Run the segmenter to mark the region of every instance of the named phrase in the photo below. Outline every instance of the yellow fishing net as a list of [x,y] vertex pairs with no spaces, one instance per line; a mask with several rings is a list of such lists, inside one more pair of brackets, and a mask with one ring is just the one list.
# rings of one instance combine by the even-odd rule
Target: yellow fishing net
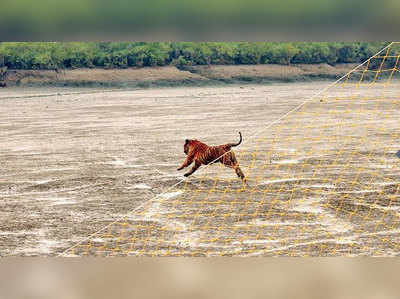
[[398,43],[393,43],[376,55],[316,96],[305,101],[272,124],[266,124],[265,128],[234,150],[248,181],[248,185],[243,185],[232,170],[219,164],[201,169],[191,177],[177,184],[101,230],[66,251],[66,255],[131,256],[219,256],[223,255],[254,256],[311,256],[392,255],[399,251],[400,213],[400,160],[396,154],[400,149],[400,70],[399,66],[400,48]]

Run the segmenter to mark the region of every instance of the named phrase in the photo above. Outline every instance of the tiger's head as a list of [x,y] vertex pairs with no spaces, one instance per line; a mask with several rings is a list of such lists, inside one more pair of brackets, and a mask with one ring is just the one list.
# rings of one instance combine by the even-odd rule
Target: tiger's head
[[184,152],[187,156],[193,147],[194,148],[200,144],[201,144],[201,142],[195,139],[186,139],[185,141],[184,148]]
[[194,139],[186,139],[185,141],[184,148],[184,153],[188,156],[191,151],[204,151],[208,146],[198,140]]

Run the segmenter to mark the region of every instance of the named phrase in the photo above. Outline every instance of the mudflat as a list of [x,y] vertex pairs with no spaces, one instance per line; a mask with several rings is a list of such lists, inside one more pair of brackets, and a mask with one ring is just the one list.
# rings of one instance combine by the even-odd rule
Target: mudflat
[[[374,255],[383,256],[398,255],[400,203],[398,193],[400,178],[399,160],[395,154],[400,147],[397,136],[399,115],[398,92],[400,85],[397,81],[384,88],[379,84],[369,87],[364,94],[353,88],[338,87],[323,98],[313,100],[275,124],[270,124],[329,84],[329,82],[277,83],[265,85],[235,85],[215,87],[184,87],[121,91],[63,88],[12,88],[1,90],[0,133],[0,256],[54,256],[83,240],[70,254],[127,255],[182,255],[193,256],[234,255],[246,256],[261,255]],[[238,131],[242,131],[244,143],[234,150],[250,185],[245,188],[231,169],[215,165],[201,169],[186,181],[176,169],[184,159],[183,146],[185,138],[195,138],[212,145],[234,142],[238,139]],[[108,225],[107,229],[85,240],[88,236]]]

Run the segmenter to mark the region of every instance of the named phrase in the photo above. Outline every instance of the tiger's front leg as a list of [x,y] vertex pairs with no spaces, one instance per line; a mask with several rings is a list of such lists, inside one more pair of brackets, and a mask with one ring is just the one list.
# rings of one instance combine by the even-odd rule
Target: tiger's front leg
[[185,177],[187,177],[194,173],[201,165],[201,163],[197,161],[196,160],[194,165],[189,172],[184,174]]
[[191,163],[192,165],[193,159],[193,155],[188,155],[185,160],[183,164],[177,169],[178,171],[184,169],[182,168],[188,167]]

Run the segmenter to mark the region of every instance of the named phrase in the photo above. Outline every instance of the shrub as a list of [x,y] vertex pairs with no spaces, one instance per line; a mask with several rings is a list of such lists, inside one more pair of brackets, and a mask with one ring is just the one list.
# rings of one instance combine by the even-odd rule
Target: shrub
[[205,42],[201,43],[185,42],[162,43],[158,42],[147,43],[143,42],[131,42],[71,43],[8,43],[2,42],[0,46],[0,63],[12,69],[42,69],[91,67],[118,68],[173,65],[181,66],[188,65],[231,64],[283,64],[287,65],[301,63],[357,63],[365,60],[382,48],[384,43],[256,43],[242,42],[238,43],[222,42]]

